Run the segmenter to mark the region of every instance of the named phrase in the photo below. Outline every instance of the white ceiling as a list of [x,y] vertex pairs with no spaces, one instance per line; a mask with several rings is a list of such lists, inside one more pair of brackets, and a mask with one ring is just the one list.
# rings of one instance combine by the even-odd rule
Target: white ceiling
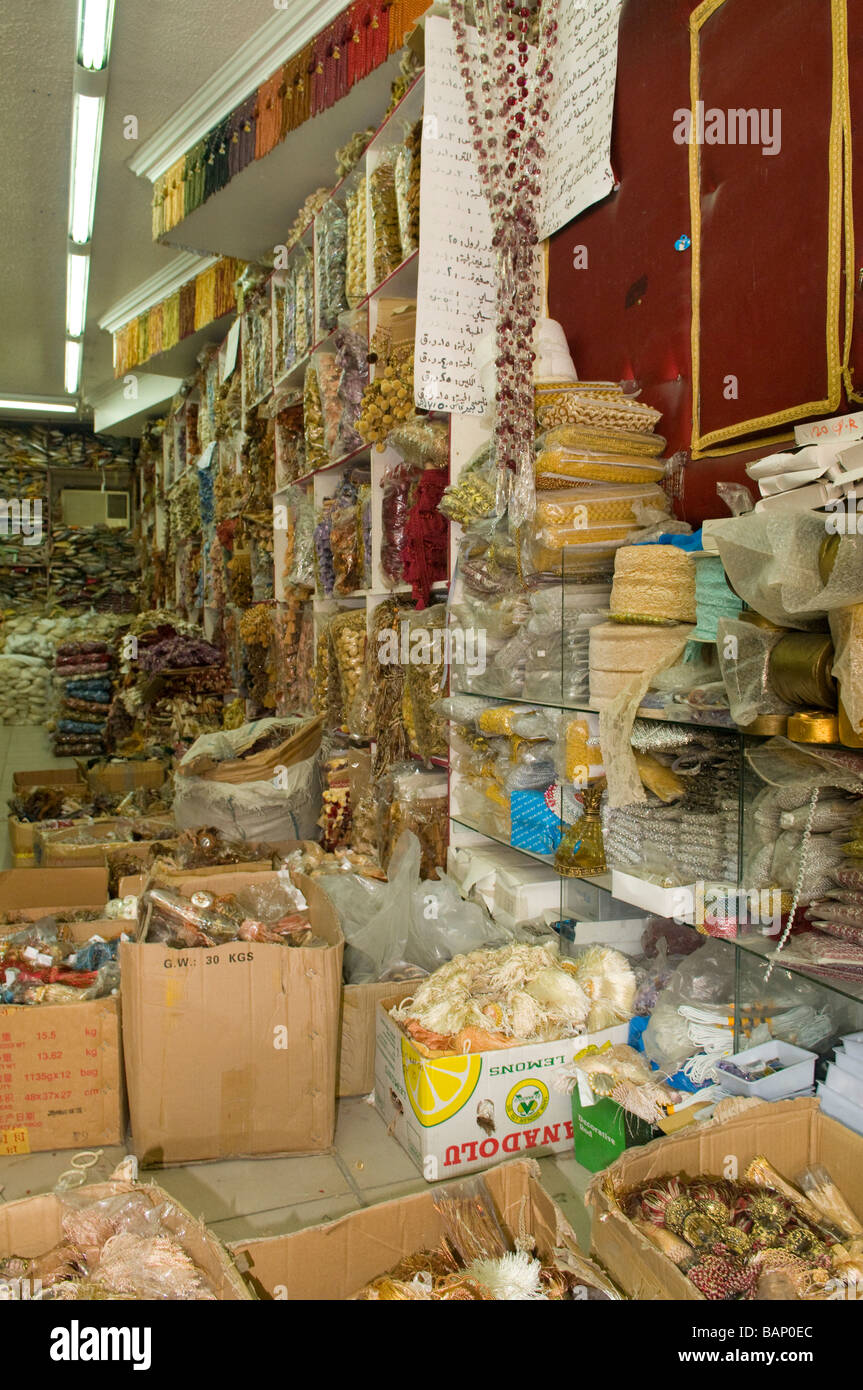
[[[63,395],[65,312],[66,229],[77,0],[1,0],[0,41],[4,69],[0,92],[0,144],[4,166],[2,179],[3,263],[0,285],[0,395]],[[92,250],[83,382],[84,395],[112,378],[111,338],[96,323],[109,307],[179,255],[151,241],[150,181],[134,176],[125,165],[135,147],[123,137],[124,116],[137,116],[140,142],[153,134],[273,13],[272,0],[117,0]]]

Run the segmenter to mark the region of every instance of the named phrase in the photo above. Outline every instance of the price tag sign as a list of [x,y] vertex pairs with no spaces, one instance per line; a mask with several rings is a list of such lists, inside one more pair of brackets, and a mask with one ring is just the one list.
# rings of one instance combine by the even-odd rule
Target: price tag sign
[[850,414],[795,427],[795,440],[797,445],[851,442],[858,439],[863,439],[863,412]]
[[30,1154],[29,1134],[26,1126],[20,1126],[12,1129],[0,1130],[0,1155],[5,1156]]

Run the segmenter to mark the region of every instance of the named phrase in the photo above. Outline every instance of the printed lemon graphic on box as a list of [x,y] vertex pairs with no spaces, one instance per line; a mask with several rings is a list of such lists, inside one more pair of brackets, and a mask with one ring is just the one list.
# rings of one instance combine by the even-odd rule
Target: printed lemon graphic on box
[[547,1108],[549,1101],[549,1091],[544,1082],[538,1080],[530,1082],[520,1082],[510,1090],[505,1105],[506,1114],[513,1123],[526,1124],[540,1117]]
[[401,1042],[404,1079],[412,1110],[422,1126],[431,1127],[440,1124],[454,1116],[470,1099],[478,1083],[482,1065],[480,1056],[460,1056],[431,1061],[421,1056],[406,1039]]

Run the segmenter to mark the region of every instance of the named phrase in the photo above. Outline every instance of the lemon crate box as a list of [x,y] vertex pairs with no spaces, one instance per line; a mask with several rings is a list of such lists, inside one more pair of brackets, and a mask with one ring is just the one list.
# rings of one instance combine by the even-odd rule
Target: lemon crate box
[[479,1053],[433,1057],[418,1050],[388,1013],[409,994],[405,990],[379,1003],[376,1034],[375,1107],[428,1182],[460,1176],[489,1167],[510,1156],[572,1151],[573,1143],[571,1096],[554,1088],[554,1073],[588,1046],[627,1042],[628,1024],[551,1043],[529,1044]]

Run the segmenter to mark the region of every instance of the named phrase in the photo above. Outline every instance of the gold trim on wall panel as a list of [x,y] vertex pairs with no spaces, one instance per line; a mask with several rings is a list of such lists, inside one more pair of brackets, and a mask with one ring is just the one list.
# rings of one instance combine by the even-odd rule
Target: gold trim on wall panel
[[834,0],[834,46],[836,78],[841,92],[842,108],[844,171],[845,293],[845,337],[842,362],[842,377],[849,402],[863,402],[863,388],[855,389],[850,363],[853,338],[856,285],[856,258],[853,191],[853,132],[850,96],[850,79],[847,41],[848,27],[847,0]]
[[[794,420],[835,410],[841,401],[842,369],[839,334],[839,313],[842,267],[843,189],[843,148],[845,144],[845,103],[843,98],[841,55],[844,49],[846,0],[831,0],[831,29],[834,57],[828,166],[829,189],[826,349],[828,395],[826,399],[799,404],[701,435],[700,372],[701,242],[700,147],[694,138],[689,145],[689,163],[692,267],[691,272],[692,311],[691,336],[692,368],[692,457],[699,457],[720,442],[772,429]],[[690,91],[693,133],[696,129],[697,103],[700,99],[700,29],[727,0],[706,0],[690,14]],[[762,442],[756,439],[746,444],[740,443],[728,452],[759,447]],[[847,83],[847,52],[844,72]]]

